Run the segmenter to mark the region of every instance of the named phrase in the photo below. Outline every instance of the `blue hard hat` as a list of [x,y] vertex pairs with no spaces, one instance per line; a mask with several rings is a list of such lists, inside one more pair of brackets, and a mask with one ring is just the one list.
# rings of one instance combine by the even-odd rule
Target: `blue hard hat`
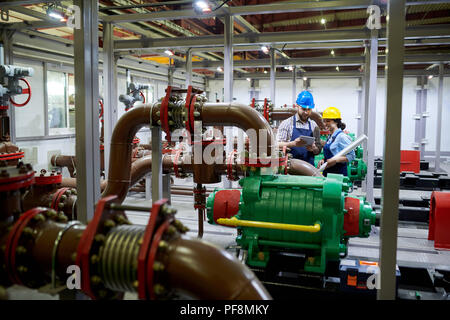
[[296,102],[297,105],[304,108],[309,108],[311,109],[315,107],[313,97],[311,93],[307,91],[302,91],[298,96]]

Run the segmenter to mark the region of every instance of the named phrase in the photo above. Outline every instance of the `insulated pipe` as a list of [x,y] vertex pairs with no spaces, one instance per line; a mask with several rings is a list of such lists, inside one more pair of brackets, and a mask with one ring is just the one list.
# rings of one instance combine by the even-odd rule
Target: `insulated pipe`
[[164,257],[162,262],[165,266],[166,275],[171,288],[176,289],[186,293],[194,298],[213,300],[267,300],[272,298],[253,273],[248,268],[229,253],[207,242],[183,236],[170,242],[167,253]]
[[288,170],[288,174],[292,175],[309,176],[322,176],[321,172],[319,170],[309,163],[305,161],[297,159],[290,159],[289,162]]
[[[245,130],[252,129],[256,130],[257,153],[260,158],[265,152],[269,157],[272,153],[272,147],[276,147],[276,140],[274,134],[270,125],[258,111],[246,105],[232,102],[233,103],[205,103],[201,113],[201,119],[204,126],[216,126],[220,125],[229,126],[235,126]],[[267,144],[263,143],[267,150],[261,150],[262,145],[259,134],[260,130],[264,130],[266,137]]]

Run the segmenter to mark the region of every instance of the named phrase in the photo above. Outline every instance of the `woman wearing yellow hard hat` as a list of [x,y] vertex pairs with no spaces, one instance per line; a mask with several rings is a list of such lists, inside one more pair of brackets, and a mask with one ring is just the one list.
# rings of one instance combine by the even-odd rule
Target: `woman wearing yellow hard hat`
[[355,157],[355,153],[353,150],[345,156],[334,156],[350,144],[351,140],[349,136],[343,132],[346,126],[342,121],[340,110],[334,107],[330,107],[325,109],[322,117],[327,128],[330,132],[329,138],[324,146],[324,159],[319,162],[318,167],[320,167],[326,160],[327,166],[323,173],[324,177],[329,173],[335,173],[347,176],[347,163],[353,161]]

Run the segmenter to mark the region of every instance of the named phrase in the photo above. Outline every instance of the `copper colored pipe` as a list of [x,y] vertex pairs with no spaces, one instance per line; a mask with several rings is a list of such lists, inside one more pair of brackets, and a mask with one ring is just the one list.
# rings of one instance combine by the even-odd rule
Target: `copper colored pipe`
[[[195,298],[204,299],[216,299],[253,300],[272,299],[261,283],[250,270],[232,255],[221,248],[203,241],[192,239],[186,236],[179,236],[167,241],[167,249],[159,259],[165,267],[163,277],[173,289],[186,293]],[[56,238],[67,225],[48,220],[39,225],[37,232],[38,236],[25,247],[30,258],[30,273],[25,277],[29,280],[36,279],[45,283],[49,283],[52,270],[52,252]],[[63,281],[68,278],[67,267],[74,264],[74,260],[82,234],[87,227],[80,224],[66,230],[61,238],[56,256],[56,277]],[[114,254],[122,260],[125,254],[129,260],[129,254],[119,246]],[[0,246],[5,245],[8,233],[0,235]],[[143,231],[146,226],[135,226],[134,233]],[[0,262],[4,262],[1,255]],[[113,228],[110,232],[117,231]]]
[[108,183],[106,188],[102,195],[104,197],[111,195],[117,195],[115,202],[121,203],[125,199],[131,180],[131,158],[133,147],[133,140],[137,132],[144,126],[148,125],[151,116],[154,122],[158,121],[156,114],[159,110],[159,105],[156,103],[152,109],[152,104],[148,104],[137,107],[130,110],[121,117],[117,123],[112,134],[111,143],[109,168]]
[[297,159],[290,159],[290,164],[288,168],[288,174],[292,175],[311,176],[322,176],[322,175],[319,170],[309,163],[305,161]]
[[272,120],[281,121],[286,119],[296,114],[297,113],[297,109],[293,108],[274,108],[270,113]]
[[310,116],[310,120],[311,119],[316,122],[316,123],[319,127],[322,130],[326,130],[326,128],[321,115],[317,112],[312,111]]
[[[61,187],[77,188],[77,182],[76,178],[64,177],[62,178]],[[100,182],[101,192],[102,190],[103,192],[107,185],[107,181],[105,180],[101,180]]]
[[[131,182],[131,154],[133,147],[133,140],[138,130],[147,124],[151,116],[153,122],[157,122],[160,117],[156,115],[159,110],[159,104],[152,105],[149,104],[131,109],[120,118],[113,131],[111,142],[111,146],[108,183],[106,188],[102,194],[102,198],[111,195],[117,195],[116,202],[121,203],[125,198]],[[275,146],[275,137],[270,126],[261,114],[245,105],[236,103],[207,103],[202,107],[201,114],[201,118],[204,126],[215,125],[236,126],[244,130],[255,129],[257,134],[257,153],[261,153],[261,144],[259,140],[259,130],[265,129],[267,141],[267,155],[271,155],[272,146]]]
[[[152,155],[147,155],[134,161],[131,167],[131,175],[130,186],[132,186],[142,179],[148,174],[151,173],[152,165]],[[165,154],[162,161],[163,163],[163,172],[168,173],[173,167],[172,158],[170,154]]]
[[[296,108],[275,108],[271,113],[272,120],[284,120],[294,115],[298,112]],[[316,122],[316,123],[319,127],[321,130],[325,130],[326,128],[321,115],[317,112],[312,111],[310,115],[310,119]]]
[[[65,155],[54,155],[51,157],[51,161],[50,161],[52,166],[62,167],[66,167],[69,171],[71,177],[73,177],[76,166],[76,158],[75,156]],[[76,185],[73,187],[76,188]]]
[[171,288],[179,290],[188,294],[194,298],[200,299],[217,300],[267,300],[272,298],[261,283],[251,271],[231,254],[207,242],[183,236],[174,240],[169,244],[167,254],[164,259],[163,263],[166,267],[166,274]]
[[[205,103],[201,113],[201,119],[204,126],[216,126],[220,125],[227,126],[235,126],[245,130],[252,129],[256,130],[257,142],[257,147],[256,149],[259,156],[264,152],[271,156],[272,146],[276,146],[274,134],[270,125],[259,112],[246,105],[238,103]],[[262,146],[259,135],[260,130],[265,130],[267,143],[266,150],[261,150]]]

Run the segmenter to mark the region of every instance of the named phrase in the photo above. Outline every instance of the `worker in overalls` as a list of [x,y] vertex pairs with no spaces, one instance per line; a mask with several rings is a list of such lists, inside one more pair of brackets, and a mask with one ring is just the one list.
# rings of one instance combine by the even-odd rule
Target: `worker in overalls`
[[349,136],[342,131],[346,128],[346,124],[342,122],[340,110],[334,107],[330,107],[325,109],[322,117],[325,124],[330,133],[327,141],[324,146],[324,158],[318,164],[319,168],[326,160],[327,166],[323,173],[324,177],[329,173],[333,173],[342,174],[346,177],[348,175],[347,170],[347,164],[355,159],[355,151],[353,150],[346,155],[342,156],[336,156],[339,152],[348,146],[352,142]]
[[[293,158],[305,161],[314,166],[314,156],[320,153],[322,148],[322,145],[320,141],[320,130],[316,123],[309,118],[314,107],[314,102],[312,94],[307,91],[302,91],[298,96],[296,102],[297,113],[291,117],[283,121],[278,128],[277,138],[280,149],[285,146],[289,148]],[[313,137],[315,141],[311,144],[300,138],[302,136]]]

